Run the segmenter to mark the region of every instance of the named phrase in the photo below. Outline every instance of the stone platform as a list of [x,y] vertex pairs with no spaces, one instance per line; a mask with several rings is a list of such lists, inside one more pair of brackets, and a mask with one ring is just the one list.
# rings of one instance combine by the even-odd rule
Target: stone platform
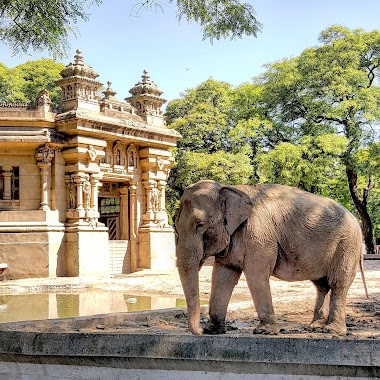
[[171,309],[163,311],[151,311],[135,313],[122,313],[63,319],[6,323],[0,325],[0,379],[5,380],[17,380],[120,379],[204,379],[211,380],[223,378],[244,380],[253,379],[288,379],[297,380],[306,379],[313,380],[322,377],[326,379],[380,378],[380,340],[348,340],[343,338],[323,339],[308,339],[276,336],[272,337],[247,335],[197,336],[177,331],[150,332],[148,327],[145,332],[126,332],[124,325],[143,324],[152,318],[173,319],[184,313],[184,309]]

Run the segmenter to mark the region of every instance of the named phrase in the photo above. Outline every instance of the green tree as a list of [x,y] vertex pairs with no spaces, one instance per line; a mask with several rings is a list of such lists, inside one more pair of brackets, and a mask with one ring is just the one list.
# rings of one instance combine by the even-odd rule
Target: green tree
[[224,38],[240,38],[244,35],[251,35],[256,36],[261,29],[261,24],[257,21],[253,7],[248,3],[242,3],[237,0],[205,0],[201,1],[197,0],[190,1],[184,0],[177,0],[176,2],[178,9],[178,20],[184,18],[188,21],[195,21],[201,27],[203,34],[203,39],[211,39],[209,40]]
[[226,114],[230,108],[232,99],[233,89],[231,85],[225,82],[214,80],[213,78],[209,78],[193,89],[187,89],[181,94],[181,98],[170,101],[167,106],[165,116],[168,124],[170,125],[177,120],[188,116],[189,112],[196,106],[200,104],[206,104],[209,106],[213,107],[220,112]]
[[45,88],[49,91],[49,95],[52,100],[53,105],[58,105],[60,100],[61,90],[55,86],[55,81],[61,78],[59,72],[65,67],[63,63],[58,63],[50,59],[40,59],[42,60],[29,61],[19,65],[11,69],[6,67],[4,64],[0,64],[0,100],[11,102],[34,102],[40,90]]
[[176,163],[171,172],[168,181],[169,186],[168,195],[168,206],[169,214],[173,216],[178,205],[178,200],[184,188],[192,183],[202,179],[212,179],[226,183],[247,183],[252,181],[253,169],[251,162],[251,150],[248,144],[239,141],[239,149],[237,149],[237,139],[231,136],[230,132],[234,127],[235,122],[232,117],[234,89],[227,83],[208,79],[195,88],[187,90],[180,99],[173,100],[168,104],[166,116],[170,127],[175,129],[181,133],[183,137],[178,143],[176,151]]
[[66,66],[62,63],[58,63],[51,59],[39,59],[41,60],[29,61],[19,65],[12,69],[13,76],[19,79],[19,90],[23,95],[27,101],[34,102],[40,90],[45,88],[49,91],[49,95],[52,101],[53,105],[58,105],[60,100],[61,92],[60,88],[55,86],[55,81],[61,78],[60,73]]
[[271,183],[280,183],[300,188],[313,193],[331,197],[337,200],[348,208],[351,208],[347,182],[342,177],[342,169],[344,169],[340,158],[347,146],[347,140],[345,137],[332,134],[325,134],[316,136],[306,136],[301,139],[299,143],[295,144],[288,142],[280,142],[275,148],[263,153],[258,157],[260,176],[261,181]]
[[7,66],[2,63],[0,63],[0,101],[7,101],[9,96],[10,96],[12,90],[12,86],[10,78],[10,70]]
[[[0,6],[0,39],[12,49],[13,53],[27,53],[31,48],[35,51],[42,51],[46,50],[55,57],[60,58],[66,54],[68,47],[68,36],[76,33],[76,24],[81,20],[88,21],[88,9],[102,3],[102,0],[48,0],[44,2],[37,0],[2,0]],[[245,35],[257,35],[261,28],[261,24],[257,21],[253,7],[247,3],[243,3],[237,0],[179,0],[175,1],[177,8],[177,16],[179,20],[183,19],[196,22],[201,28],[204,39],[236,38]],[[142,9],[163,8],[160,0],[144,0],[135,4],[131,10],[133,12],[138,12]],[[171,4],[175,0],[169,0]]]
[[36,51],[42,51],[46,50],[54,56],[61,57],[65,54],[68,48],[68,35],[76,32],[75,26],[80,19],[85,20],[89,19],[85,9],[95,5],[100,4],[101,0],[48,0],[44,2],[37,0],[3,0],[0,5],[0,38],[2,42],[10,46],[14,54],[21,53],[27,53],[30,48]]
[[370,254],[374,250],[371,218],[368,212],[366,199],[362,196],[369,193],[370,187],[360,194],[359,188],[360,166],[357,159],[358,150],[375,138],[372,127],[379,121],[380,111],[379,103],[380,97],[380,90],[376,80],[379,74],[380,52],[380,31],[366,32],[360,29],[352,30],[339,26],[333,26],[323,31],[320,36],[321,45],[314,48],[307,49],[298,57],[268,65],[267,70],[260,79],[264,88],[261,104],[264,113],[275,123],[283,124],[293,130],[293,140],[306,135],[316,135],[328,133],[339,133],[347,138],[347,146],[342,156],[343,163],[352,200],[361,219],[363,232],[367,249]]

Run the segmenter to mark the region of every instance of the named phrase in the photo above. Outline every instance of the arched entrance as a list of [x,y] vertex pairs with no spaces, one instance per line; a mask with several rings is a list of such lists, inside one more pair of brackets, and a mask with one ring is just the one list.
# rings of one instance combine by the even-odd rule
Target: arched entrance
[[109,240],[120,240],[120,197],[115,197],[112,196],[108,197],[99,197],[99,215],[100,213],[99,221],[104,224],[108,228],[109,232]]

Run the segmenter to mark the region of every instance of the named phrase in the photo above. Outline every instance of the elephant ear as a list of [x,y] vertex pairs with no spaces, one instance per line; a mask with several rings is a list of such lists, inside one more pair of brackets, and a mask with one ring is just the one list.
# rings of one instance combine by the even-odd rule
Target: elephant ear
[[221,189],[220,193],[222,205],[222,209],[224,212],[224,222],[227,231],[231,236],[239,226],[246,220],[247,220],[252,210],[253,204],[250,198],[247,194],[237,188],[226,186]]

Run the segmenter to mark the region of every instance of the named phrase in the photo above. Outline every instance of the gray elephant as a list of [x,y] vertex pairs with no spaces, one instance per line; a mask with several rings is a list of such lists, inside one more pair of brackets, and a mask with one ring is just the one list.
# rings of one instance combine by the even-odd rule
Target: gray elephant
[[[270,290],[270,275],[288,281],[311,280],[316,288],[317,294],[311,327],[335,334],[346,333],[345,312],[347,292],[354,278],[362,257],[362,238],[361,229],[355,217],[335,201],[294,188],[280,185],[226,186],[213,181],[201,181],[185,189],[175,223],[177,232],[177,265],[187,304],[189,329],[194,334],[210,333],[217,334],[226,332],[225,321],[228,304],[233,290],[243,271],[259,318],[258,333],[278,334]],[[208,256],[215,256],[212,278],[212,285],[209,306],[209,321],[204,330],[199,326],[200,317],[199,294],[199,270]]]

